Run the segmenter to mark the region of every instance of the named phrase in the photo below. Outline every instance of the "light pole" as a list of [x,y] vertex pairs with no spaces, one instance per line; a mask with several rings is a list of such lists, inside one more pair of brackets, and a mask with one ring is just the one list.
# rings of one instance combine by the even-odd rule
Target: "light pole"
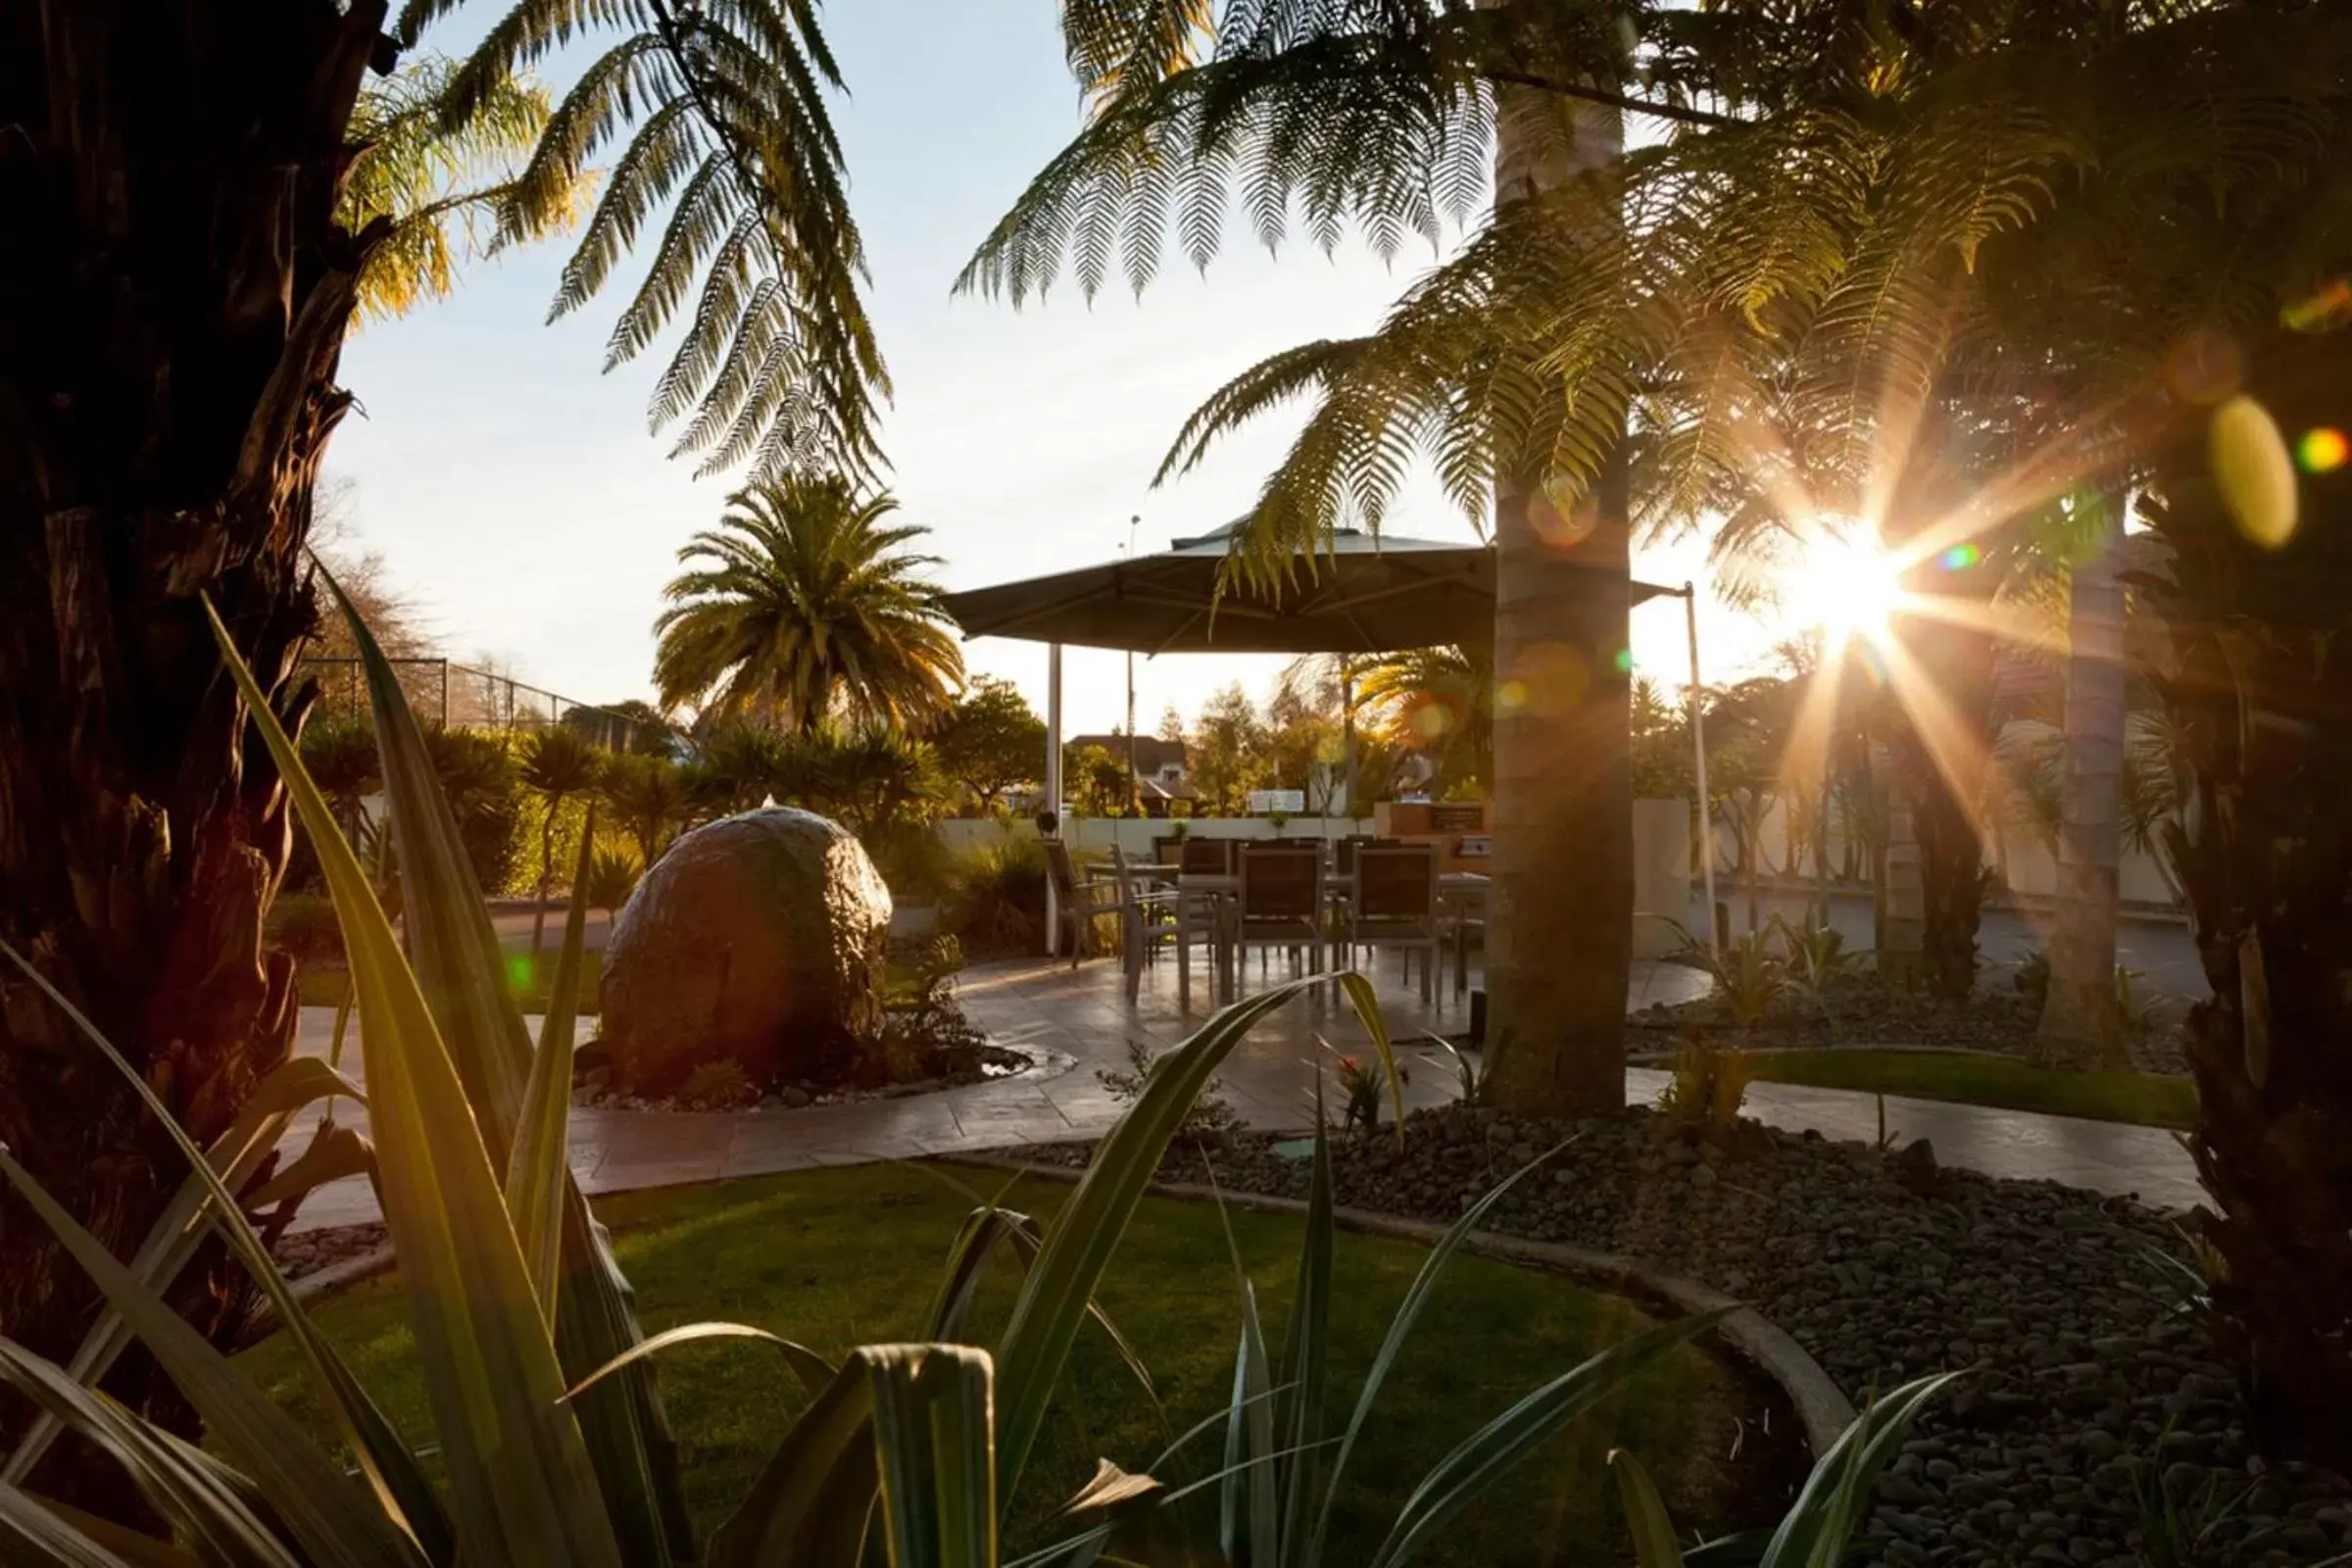
[[[1128,778],[1131,813],[1143,816],[1139,779],[1137,773],[1137,759],[1134,653],[1131,649],[1126,652],[1126,692],[1125,720]],[[1131,514],[1129,538],[1124,547],[1124,556],[1132,564],[1137,532],[1140,525],[1140,514]]]

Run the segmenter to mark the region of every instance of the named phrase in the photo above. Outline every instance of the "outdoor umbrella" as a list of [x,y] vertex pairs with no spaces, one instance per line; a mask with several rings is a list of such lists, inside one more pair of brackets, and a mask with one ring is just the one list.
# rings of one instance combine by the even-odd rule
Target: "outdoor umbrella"
[[[970,637],[997,636],[1143,653],[1374,653],[1492,639],[1496,559],[1491,547],[1338,530],[1323,549],[1294,558],[1287,579],[1265,589],[1221,578],[1236,540],[1232,527],[1176,542],[1165,552],[945,596],[947,610]],[[1630,604],[1675,591],[1635,581]]]

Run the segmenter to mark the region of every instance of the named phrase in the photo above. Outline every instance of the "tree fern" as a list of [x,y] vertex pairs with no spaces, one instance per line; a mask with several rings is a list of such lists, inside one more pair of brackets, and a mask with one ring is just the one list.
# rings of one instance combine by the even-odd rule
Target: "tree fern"
[[1630,438],[1641,513],[1657,526],[1727,513],[1751,529],[1788,525],[1793,500],[1863,513],[1886,506],[1900,475],[1899,435],[1931,428],[1963,445],[1980,476],[2018,465],[2055,430],[2079,429],[2085,454],[2049,469],[2070,484],[2086,462],[2126,463],[2113,409],[2187,325],[2257,324],[2352,254],[2352,178],[2326,149],[2340,127],[2352,34],[2312,7],[2234,1],[2117,6],[2080,0],[2025,7],[1985,0],[1895,9],[1857,0],[1726,0],[1702,9],[1556,0],[1227,0],[1211,24],[1195,7],[1102,3],[1064,7],[1071,60],[1094,105],[1087,127],[1034,180],[969,262],[959,285],[1025,299],[1070,269],[1089,293],[1118,268],[1136,288],[1151,279],[1174,210],[1181,253],[1204,267],[1236,203],[1262,244],[1299,229],[1327,248],[1351,228],[1381,252],[1441,233],[1483,199],[1497,87],[1535,88],[1535,105],[1630,104],[1644,128],[1608,178],[1580,180],[1482,223],[1366,337],[1279,354],[1218,388],[1180,431],[1159,477],[1189,469],[1224,435],[1281,404],[1306,402],[1306,423],[1262,492],[1247,536],[1272,560],[1346,522],[1377,524],[1413,463],[1427,463],[1474,518],[1497,467],[1536,471],[1573,491]]
[[[678,342],[657,382],[648,420],[657,431],[677,429],[676,452],[700,457],[702,472],[748,464],[763,474],[802,465],[868,471],[878,459],[875,409],[889,382],[860,293],[866,274],[861,242],[847,201],[843,155],[825,101],[843,81],[818,24],[816,0],[518,0],[451,77],[442,114],[458,123],[503,93],[518,72],[556,50],[591,37],[604,46],[554,110],[497,215],[502,243],[537,237],[551,227],[550,192],[576,188],[596,160],[617,151],[561,280],[550,316],[583,310],[604,291],[621,262],[660,224],[643,281],[621,308],[607,343],[606,368],[632,361],[670,335]],[[458,0],[411,0],[398,25],[407,40]]]

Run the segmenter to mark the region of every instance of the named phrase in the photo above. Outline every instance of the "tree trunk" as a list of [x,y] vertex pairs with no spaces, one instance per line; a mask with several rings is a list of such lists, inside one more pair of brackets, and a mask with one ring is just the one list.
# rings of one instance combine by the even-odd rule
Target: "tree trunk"
[[[1620,448],[1587,496],[1555,502],[1539,475],[1500,473],[1495,486],[1496,541],[1494,898],[1488,951],[1493,1084],[1497,1102],[1515,1111],[1555,1116],[1621,1110],[1625,1092],[1623,1031],[1634,903],[1629,676],[1630,542],[1627,472]],[[1622,157],[1622,122],[1614,113],[1508,87],[1499,92],[1496,205],[1528,199],[1583,171],[1609,167]],[[1574,116],[1563,137],[1560,116]]]
[[1906,617],[1899,630],[1923,673],[1935,686],[1933,699],[1915,699],[1918,714],[1896,728],[1894,791],[1907,808],[1917,855],[1920,907],[1919,978],[1931,994],[1945,1001],[1964,1001],[1973,989],[1984,889],[1984,844],[1971,803],[1982,798],[1982,771],[1987,752],[1994,645],[1984,631],[1924,614]]
[[2095,556],[2075,565],[2070,584],[2063,812],[2058,845],[2058,907],[2048,947],[2049,988],[2037,1034],[2038,1051],[2048,1060],[2082,1066],[2121,1066],[2127,1063],[2115,984],[2125,731],[2124,603],[2115,547],[2122,541],[2121,505],[2110,507],[2105,535]]
[[[2290,535],[2270,549],[2239,533],[2219,499],[2203,411],[2193,411],[2156,469],[2153,521],[2174,552],[2170,586],[2150,590],[2170,641],[2166,666],[2154,672],[2169,711],[2184,808],[2167,829],[2168,853],[2184,890],[2212,997],[2189,1011],[2186,1050],[2201,1102],[2192,1151],[2213,1205],[2198,1218],[2227,1264],[2212,1293],[2223,1349],[2242,1368],[2254,1440],[2270,1458],[2308,1458],[2347,1472],[2352,1465],[2352,497],[2339,476],[2295,476],[2282,449],[2269,455],[2301,502]],[[2282,336],[2249,349],[2248,392],[2289,432],[2340,418],[2342,388],[2352,381],[2352,335]]]
[[[285,866],[290,843],[286,797],[220,662],[199,596],[208,594],[283,719],[297,728],[317,692],[292,674],[314,617],[302,555],[320,452],[351,399],[332,385],[359,264],[374,234],[355,240],[330,222],[349,115],[384,19],[382,0],[270,0],[155,10],[123,0],[0,0],[0,934],[94,1019],[200,1143],[223,1131],[259,1078],[288,1054],[298,1021],[292,960],[262,952],[262,919]],[[185,1163],[116,1073],[29,985],[0,978],[0,1141],[117,1254],[128,1255],[186,1175]],[[63,1362],[90,1325],[98,1295],[13,1191],[0,1199],[0,1324],[14,1341]],[[200,1331],[224,1342],[243,1319],[250,1287],[214,1245],[199,1254],[172,1298]],[[60,1444],[34,1481],[43,1493],[123,1518],[122,1472],[77,1444]],[[190,1434],[194,1418],[147,1355],[125,1353],[105,1386],[133,1410]],[[29,1411],[13,1397],[0,1405],[0,1448],[13,1444]]]
[[560,794],[551,794],[547,802],[542,834],[542,869],[536,892],[532,946],[531,950],[534,975],[542,953],[547,905],[552,886],[555,828],[563,798]]

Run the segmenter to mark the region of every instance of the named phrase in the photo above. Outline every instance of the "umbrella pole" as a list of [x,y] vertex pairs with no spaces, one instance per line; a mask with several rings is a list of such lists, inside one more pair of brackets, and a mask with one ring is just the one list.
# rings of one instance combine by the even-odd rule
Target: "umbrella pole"
[[[1058,833],[1063,800],[1062,734],[1062,645],[1058,642],[1049,645],[1047,738],[1045,768],[1045,810],[1053,813]],[[1058,956],[1060,930],[1057,888],[1050,875],[1046,883],[1047,956]]]

